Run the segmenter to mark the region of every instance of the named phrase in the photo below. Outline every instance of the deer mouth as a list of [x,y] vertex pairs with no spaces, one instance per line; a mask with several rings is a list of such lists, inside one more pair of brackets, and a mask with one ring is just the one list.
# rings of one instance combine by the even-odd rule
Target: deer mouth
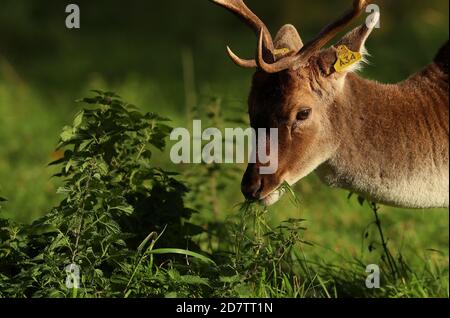
[[284,190],[279,188],[270,193],[264,197],[260,199],[260,202],[265,206],[270,206],[278,202],[283,195],[285,191]]

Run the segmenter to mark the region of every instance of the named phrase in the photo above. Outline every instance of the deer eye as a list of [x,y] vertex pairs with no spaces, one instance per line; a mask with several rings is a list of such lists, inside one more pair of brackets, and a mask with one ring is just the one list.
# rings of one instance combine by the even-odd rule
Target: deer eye
[[303,121],[309,118],[310,114],[311,114],[312,110],[311,108],[302,108],[297,114],[296,119],[299,121]]

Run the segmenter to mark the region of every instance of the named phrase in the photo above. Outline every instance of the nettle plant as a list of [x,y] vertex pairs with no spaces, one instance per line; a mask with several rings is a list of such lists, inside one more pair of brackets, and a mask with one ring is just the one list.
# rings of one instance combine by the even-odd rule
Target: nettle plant
[[[57,192],[65,196],[64,200],[46,216],[36,221],[30,226],[20,226],[4,220],[0,225],[0,296],[35,297],[43,296],[62,297],[79,293],[83,296],[119,296],[157,295],[165,291],[159,290],[157,279],[150,275],[138,282],[134,281],[141,266],[147,265],[150,260],[148,249],[152,249],[158,239],[158,246],[188,246],[192,250],[197,248],[190,240],[192,228],[187,221],[193,211],[184,206],[183,197],[187,190],[183,184],[175,179],[173,174],[154,167],[150,163],[152,148],[163,150],[166,138],[171,128],[165,124],[166,120],[153,113],[142,114],[132,105],[125,104],[116,94],[96,91],[97,96],[81,100],[92,107],[87,107],[76,116],[72,126],[64,127],[58,149],[65,152],[62,158],[50,164],[60,167],[57,177],[64,178],[64,185]],[[65,270],[71,263],[80,269],[80,282],[71,281],[66,285],[68,274]],[[182,251],[159,250],[167,255]],[[74,284],[78,284],[79,289],[69,289]],[[153,266],[145,266],[147,271]]]

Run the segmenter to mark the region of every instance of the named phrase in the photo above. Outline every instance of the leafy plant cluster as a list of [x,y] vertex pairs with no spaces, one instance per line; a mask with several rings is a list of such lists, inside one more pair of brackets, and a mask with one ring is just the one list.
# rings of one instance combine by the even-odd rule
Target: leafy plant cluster
[[303,290],[305,282],[300,283],[299,274],[304,272],[299,267],[304,266],[308,267],[301,254],[303,244],[311,244],[302,238],[302,234],[306,229],[303,224],[305,219],[289,219],[274,228],[267,221],[269,212],[267,208],[251,202],[245,202],[240,207],[239,212],[230,219],[228,225],[232,241],[230,257],[227,261],[228,266],[235,272],[234,281],[228,280],[227,288],[229,296],[242,295],[248,297],[294,297],[305,296],[309,291]]
[[[216,227],[217,232],[188,222],[194,211],[185,206],[184,197],[189,190],[176,174],[154,167],[151,163],[152,151],[164,149],[166,138],[171,130],[166,119],[152,113],[141,114],[135,106],[125,103],[115,93],[96,91],[95,97],[80,100],[87,106],[76,115],[72,125],[63,128],[58,147],[62,157],[50,164],[59,168],[55,177],[64,179],[64,185],[57,190],[63,200],[45,216],[28,225],[17,224],[9,220],[0,219],[0,297],[176,297],[237,296],[251,293],[263,279],[286,285],[289,276],[277,276],[288,263],[282,261],[299,240],[295,233],[302,229],[293,221],[275,230],[261,227],[263,217],[256,212],[259,208],[248,205],[239,212],[241,222],[231,220]],[[247,228],[246,223],[253,217],[254,228]],[[74,275],[79,270],[79,281]],[[0,198],[1,205],[6,199]]]

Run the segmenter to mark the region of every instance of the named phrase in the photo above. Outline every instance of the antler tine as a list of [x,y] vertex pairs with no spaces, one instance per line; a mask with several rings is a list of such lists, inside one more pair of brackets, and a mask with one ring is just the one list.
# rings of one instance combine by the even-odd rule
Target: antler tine
[[341,17],[335,21],[325,27],[313,40],[308,43],[301,49],[300,54],[303,58],[309,58],[313,54],[324,46],[331,40],[344,28],[360,15],[362,11],[363,11],[367,4],[367,0],[355,0],[353,4],[353,8],[347,12]]
[[256,68],[257,66],[257,64],[255,60],[250,60],[242,59],[239,57],[227,46],[227,51],[229,56],[234,63],[238,66],[245,68]]
[[[230,11],[237,16],[242,20],[249,26],[250,26],[258,37],[260,29],[264,29],[264,39],[263,43],[264,57],[272,62],[274,61],[273,55],[274,47],[272,38],[268,29],[264,23],[248,8],[242,0],[210,0],[214,3],[220,6],[225,8]],[[256,60],[244,60],[237,57],[228,47],[228,53],[232,59],[237,65],[245,67],[256,67]]]
[[[260,39],[258,47],[258,64],[266,73],[276,73],[290,68],[296,65],[300,65],[309,59],[313,54],[319,50],[338,34],[338,33],[356,18],[357,18],[366,6],[366,0],[355,0],[353,4],[353,8],[338,19],[324,28],[315,39],[306,44],[296,55],[284,58],[272,64],[266,64],[262,58],[261,45],[262,35],[260,35]],[[264,33],[263,29],[260,33]]]

